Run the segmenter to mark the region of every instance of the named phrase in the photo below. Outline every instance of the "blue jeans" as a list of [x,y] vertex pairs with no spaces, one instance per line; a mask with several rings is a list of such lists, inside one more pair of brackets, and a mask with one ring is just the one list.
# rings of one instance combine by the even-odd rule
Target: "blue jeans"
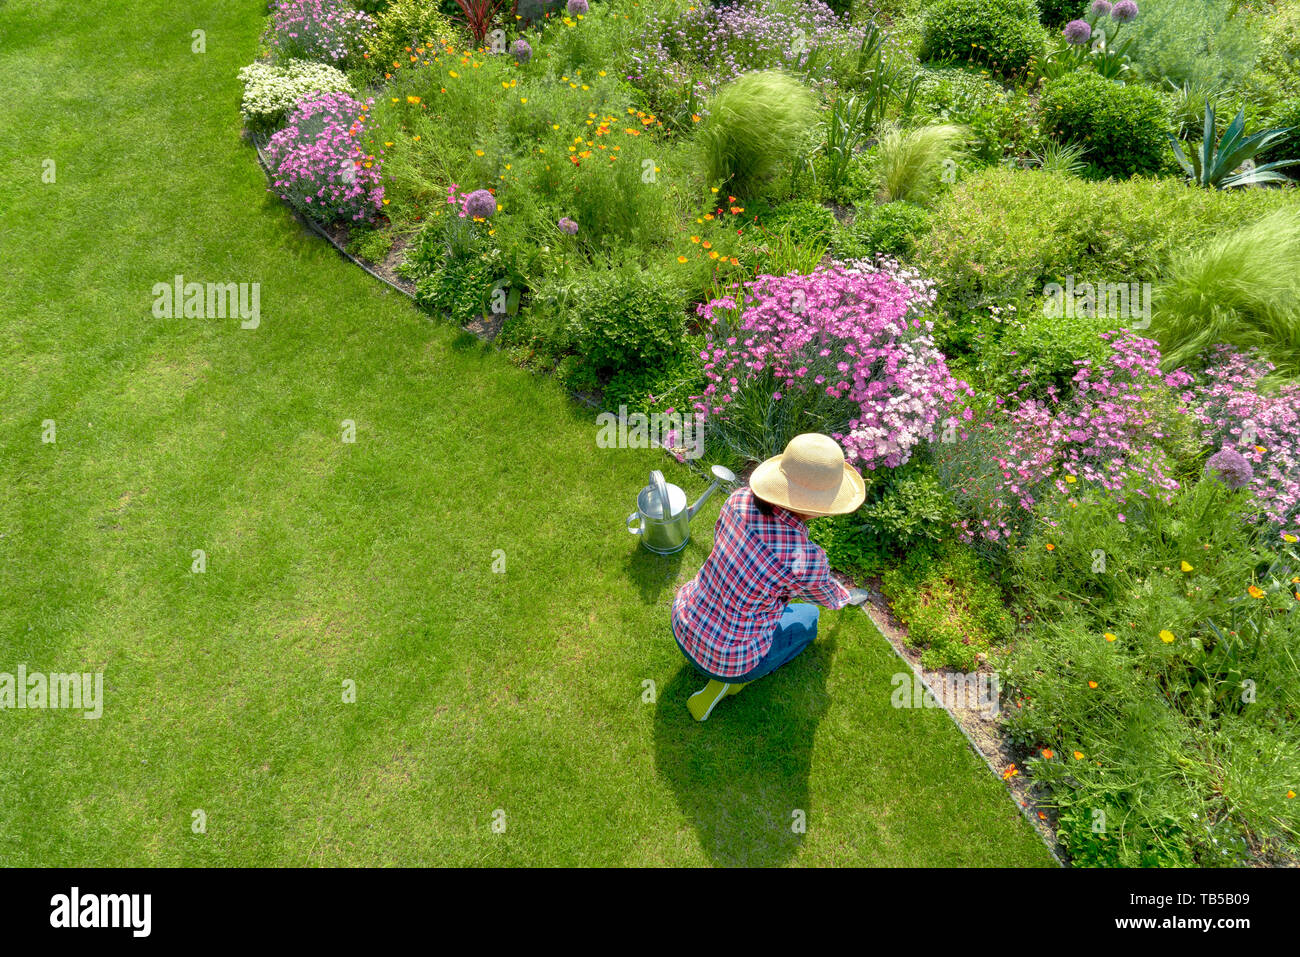
[[749,671],[735,677],[721,677],[707,672],[689,655],[673,633],[680,650],[697,669],[708,678],[731,684],[746,683],[768,674],[797,657],[816,637],[820,608],[816,605],[805,603],[788,603],[779,622],[768,653]]

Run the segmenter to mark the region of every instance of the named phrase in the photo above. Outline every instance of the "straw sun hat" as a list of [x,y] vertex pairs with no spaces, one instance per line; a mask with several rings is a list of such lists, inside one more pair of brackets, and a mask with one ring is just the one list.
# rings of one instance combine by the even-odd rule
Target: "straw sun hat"
[[808,433],[799,435],[790,440],[782,454],[764,461],[751,474],[749,482],[753,494],[766,501],[795,512],[820,516],[851,513],[861,505],[865,497],[865,484],[859,472],[845,461],[843,451],[836,441],[824,434]]

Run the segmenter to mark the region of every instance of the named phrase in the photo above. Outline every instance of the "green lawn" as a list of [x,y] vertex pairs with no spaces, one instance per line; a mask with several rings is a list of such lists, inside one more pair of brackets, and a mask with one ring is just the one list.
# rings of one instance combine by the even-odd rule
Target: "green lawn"
[[[941,712],[892,709],[889,678],[901,665],[861,612],[826,613],[823,637],[799,661],[722,705],[705,726],[691,723],[683,703],[697,683],[671,640],[667,612],[673,589],[704,560],[718,499],[694,523],[698,541],[672,561],[639,551],[621,526],[648,469],[664,463],[649,452],[596,449],[593,414],[468,336],[429,319],[304,230],[267,190],[251,149],[239,140],[237,69],[253,59],[265,5],[258,2],[8,2],[0,5],[0,73],[7,86],[0,128],[4,339],[0,339],[0,671],[104,671],[106,704],[98,722],[66,711],[0,711],[0,865],[714,864],[1051,865],[1051,858],[1001,786]],[[261,327],[244,331],[236,319],[154,319],[151,287],[178,274],[195,281],[260,282]],[[694,497],[702,483],[675,467],[668,474]],[[190,52],[194,29],[206,30],[207,53]],[[191,573],[193,550],[206,551],[207,573]],[[807,834],[791,831],[794,810],[807,812]],[[658,704],[642,703],[644,681],[657,683]],[[191,832],[193,810],[206,812],[206,833]],[[342,442],[342,420],[356,422],[356,443]],[[357,703],[343,703],[343,681],[356,681]],[[40,441],[44,421],[55,420],[57,442]],[[55,160],[56,183],[42,183],[45,159]],[[505,574],[491,570],[496,549],[505,552]],[[492,832],[495,810],[505,811],[505,833]]]

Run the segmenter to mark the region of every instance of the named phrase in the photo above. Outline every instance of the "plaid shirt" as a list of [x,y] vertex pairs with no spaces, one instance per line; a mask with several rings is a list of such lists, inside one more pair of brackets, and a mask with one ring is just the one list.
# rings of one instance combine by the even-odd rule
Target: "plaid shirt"
[[826,552],[810,541],[805,523],[777,505],[771,518],[761,514],[748,487],[735,491],[724,504],[716,526],[714,547],[695,579],[680,588],[672,607],[673,632],[687,653],[708,673],[722,678],[739,676],[754,668],[770,649],[779,621],[789,600],[803,598],[835,610],[846,606],[850,593],[831,578]]

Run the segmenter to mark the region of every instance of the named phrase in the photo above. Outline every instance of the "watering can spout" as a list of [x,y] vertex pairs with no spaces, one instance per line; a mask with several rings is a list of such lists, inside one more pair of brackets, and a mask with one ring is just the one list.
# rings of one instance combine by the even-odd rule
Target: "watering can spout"
[[688,507],[688,520],[693,518],[698,511],[720,485],[725,484],[733,484],[738,480],[731,470],[719,465],[714,465],[711,470],[716,479],[694,504]]

